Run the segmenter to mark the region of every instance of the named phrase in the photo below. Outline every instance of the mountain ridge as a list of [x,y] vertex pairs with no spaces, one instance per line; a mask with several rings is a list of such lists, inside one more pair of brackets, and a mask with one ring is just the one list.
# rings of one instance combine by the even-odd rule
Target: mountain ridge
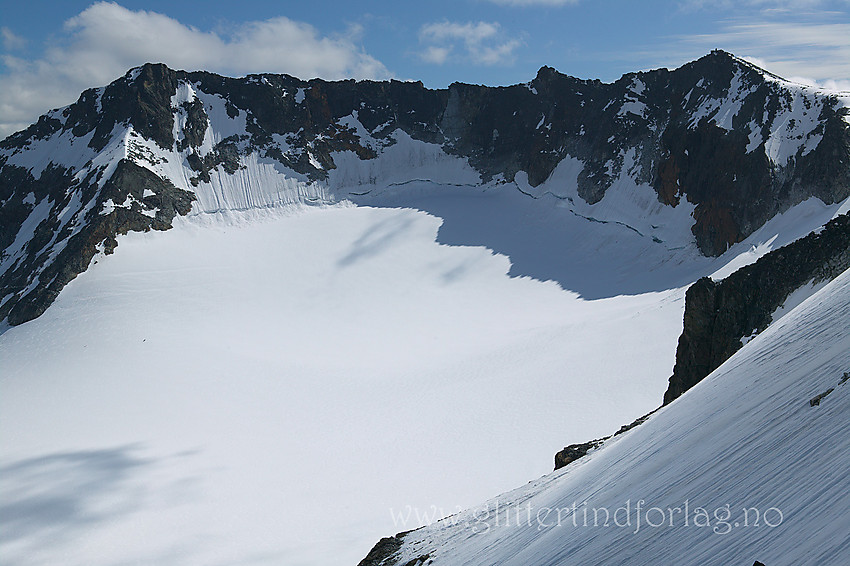
[[[675,208],[686,202],[693,208],[692,238],[703,255],[718,255],[779,213],[813,195],[829,205],[850,196],[850,128],[843,99],[785,82],[725,52],[717,51],[677,69],[631,73],[612,83],[572,78],[544,66],[530,82],[501,88],[454,83],[446,89],[429,90],[420,83],[392,81],[303,81],[287,75],[251,75],[238,79],[201,72],[174,71],[161,64],[145,64],[103,88],[86,90],[75,104],[44,114],[35,125],[0,141],[0,262],[0,317],[15,325],[40,315],[66,283],[85,268],[98,250],[112,250],[115,236],[130,230],[167,229],[175,215],[234,207],[333,202],[387,182],[384,156],[397,149],[414,169],[432,160],[457,161],[459,182],[498,187],[526,183],[531,190],[548,180],[567,159],[577,163],[573,183],[580,198],[593,207],[620,178],[651,187],[661,204]],[[160,180],[117,177],[105,193],[122,160],[148,171]],[[102,234],[98,216],[117,215]],[[400,176],[396,185],[415,177]]]

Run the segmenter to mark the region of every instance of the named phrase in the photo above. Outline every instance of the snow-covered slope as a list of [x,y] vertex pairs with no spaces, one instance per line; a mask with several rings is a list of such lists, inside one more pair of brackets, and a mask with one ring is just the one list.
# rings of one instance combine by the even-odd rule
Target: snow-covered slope
[[288,212],[230,212],[179,220],[171,231],[124,235],[115,254],[97,257],[94,266],[71,282],[44,316],[0,334],[0,560],[4,565],[152,563],[160,565],[223,563],[354,565],[382,534],[396,529],[391,512],[453,512],[547,472],[553,454],[563,443],[598,436],[656,407],[664,391],[681,325],[683,289],[586,302],[553,283],[506,276],[510,261],[483,248],[437,245],[438,219],[418,211],[347,206]]
[[[850,272],[846,272],[750,342],[710,376],[673,403],[658,411],[644,424],[620,436],[578,462],[480,506],[404,536],[402,548],[385,564],[402,564],[426,556],[419,563],[460,565],[562,565],[753,564],[845,564],[850,562],[850,537],[846,528],[847,510],[850,506],[848,454],[850,450],[850,380]],[[832,391],[815,406],[809,401],[827,391]]]

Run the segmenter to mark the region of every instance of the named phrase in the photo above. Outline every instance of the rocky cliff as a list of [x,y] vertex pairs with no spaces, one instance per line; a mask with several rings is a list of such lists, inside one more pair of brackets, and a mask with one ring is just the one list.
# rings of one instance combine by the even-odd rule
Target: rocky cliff
[[692,238],[705,255],[718,255],[783,210],[814,195],[829,204],[850,196],[850,131],[844,99],[783,81],[727,53],[718,51],[680,68],[628,74],[612,84],[572,78],[545,66],[529,83],[499,88],[462,84],[435,91],[414,82],[303,81],[286,75],[254,75],[236,79],[200,72],[189,73],[151,64],[133,70],[107,87],[85,91],[74,105],[46,113],[36,124],[0,142],[0,319],[15,325],[40,315],[70,278],[86,269],[95,253],[113,249],[116,235],[132,230],[167,229],[176,215],[195,210],[210,211],[303,202],[326,202],[380,182],[385,169],[375,164],[408,139],[439,157],[460,158],[476,173],[479,184],[507,185],[521,176],[530,187],[541,185],[566,158],[581,164],[570,182],[588,204],[598,203],[618,178],[654,188],[659,202],[674,208],[686,200],[693,209]]
[[664,404],[670,403],[717,368],[749,340],[773,322],[774,316],[792,293],[808,284],[815,285],[835,278],[850,267],[850,216],[845,214],[834,219],[820,230],[762,257],[755,263],[739,270],[719,282],[704,276],[687,290],[683,332],[679,339],[674,370],[664,397]]

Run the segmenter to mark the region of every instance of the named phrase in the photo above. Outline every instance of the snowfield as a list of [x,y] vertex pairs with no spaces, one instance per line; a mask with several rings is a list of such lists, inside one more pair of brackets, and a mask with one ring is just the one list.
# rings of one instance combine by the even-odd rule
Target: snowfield
[[0,505],[5,526],[0,537],[3,564],[355,564],[381,535],[399,530],[392,512],[453,513],[550,471],[553,453],[567,443],[604,435],[657,406],[665,388],[681,324],[683,289],[588,302],[550,282],[508,277],[509,260],[482,247],[443,246],[435,242],[440,220],[415,210],[342,206],[291,211],[276,210],[198,215],[165,232],[122,236],[118,250],[75,279],[41,318],[6,331],[0,338],[0,445]]

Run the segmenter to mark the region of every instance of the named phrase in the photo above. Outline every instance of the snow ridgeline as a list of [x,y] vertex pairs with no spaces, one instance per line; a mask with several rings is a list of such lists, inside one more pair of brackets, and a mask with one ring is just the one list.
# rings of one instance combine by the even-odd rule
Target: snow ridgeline
[[[449,156],[439,144],[415,140],[391,120],[368,129],[360,122],[357,109],[334,121],[330,128],[314,137],[299,137],[303,130],[257,136],[258,117],[232,104],[225,95],[204,93],[202,81],[184,77],[169,88],[170,111],[175,117],[169,143],[163,145],[161,138],[144,135],[131,126],[132,119],[114,125],[104,148],[95,151],[90,145],[95,129],[79,136],[78,115],[65,109],[53,110],[42,119],[63,124],[48,137],[33,136],[19,149],[3,149],[0,155],[10,165],[24,167],[37,179],[49,168],[62,167],[71,171],[77,184],[96,173],[100,189],[122,159],[130,160],[196,196],[194,213],[335,203],[348,198],[408,188],[414,180],[445,187],[477,186],[489,190],[500,184],[499,174],[486,183],[465,157]],[[748,138],[747,155],[760,150],[777,169],[810,154],[822,142],[824,112],[833,95],[843,107],[850,104],[850,97],[783,80],[731,55],[717,52],[703,59],[705,76],[693,80],[682,101],[690,131],[707,121],[725,132],[738,131]],[[603,192],[621,192],[619,197],[606,199],[603,206],[587,205],[576,189],[580,178],[595,166],[560,149],[546,150],[560,155],[542,191],[568,201],[582,217],[630,226],[639,234],[659,239],[676,248],[689,244],[694,207],[688,202],[673,214],[658,214],[657,194],[645,182],[653,176],[636,145],[614,148],[600,175],[612,181]],[[635,120],[655,138],[670,125],[670,117],[652,92],[653,73],[624,76],[622,94],[617,89],[605,108],[611,107],[616,125],[608,144],[624,133]],[[51,213],[63,216],[58,232],[67,225],[83,226],[85,214],[98,204],[96,194]],[[359,147],[373,153],[369,159],[353,151],[333,151],[328,156],[320,145],[333,133],[345,132]],[[274,95],[295,102],[298,113],[311,106],[304,87],[295,88],[288,84]],[[91,110],[100,115],[109,104],[102,99],[112,86],[85,92],[78,103],[91,102]],[[120,202],[99,203],[103,213],[138,203],[148,216],[157,212],[137,198]],[[557,118],[543,111],[536,129],[549,139]],[[523,192],[535,193],[528,185],[531,170],[509,176]],[[244,79],[245,85],[273,87],[264,75]],[[135,82],[143,69],[133,69],[122,79],[128,86]],[[33,202],[32,214],[45,214],[44,200]],[[540,101],[544,97],[529,83],[524,90]],[[201,128],[191,110],[192,103],[200,105]],[[309,167],[287,167],[304,157]],[[441,132],[450,146],[456,141],[449,133]],[[4,254],[8,262],[20,245]],[[666,228],[667,234],[652,233],[659,226]],[[592,135],[582,126],[579,137]],[[690,64],[675,72],[685,75]],[[29,224],[38,225],[40,218],[32,217]],[[198,163],[207,161],[200,175]],[[305,174],[311,168],[320,175]],[[493,130],[494,143],[500,132]],[[722,76],[725,68],[732,78]]]
[[[104,199],[101,193],[121,162],[131,162],[193,196],[191,215],[253,210],[294,209],[352,201],[361,205],[418,207],[448,220],[440,235],[444,243],[484,245],[512,257],[514,274],[555,280],[589,298],[641,292],[686,285],[704,272],[691,266],[704,262],[694,244],[694,204],[684,199],[675,207],[660,204],[656,191],[645,180],[646,172],[635,147],[625,148],[608,164],[611,183],[600,201],[590,204],[579,194],[578,186],[587,164],[575,157],[564,157],[545,181],[533,188],[522,170],[508,183],[499,175],[485,182],[467,159],[447,154],[440,145],[416,140],[399,128],[386,135],[389,123],[367,130],[355,111],[337,121],[336,129],[353,135],[359,145],[375,153],[367,160],[353,151],[334,151],[328,159],[316,154],[314,144],[301,145],[294,134],[274,134],[259,142],[249,134],[252,117],[219,95],[204,93],[199,83],[181,80],[170,96],[170,110],[174,115],[170,149],[143,135],[127,122],[114,125],[102,150],[97,151],[88,145],[96,131],[74,138],[70,125],[43,139],[37,137],[7,156],[7,164],[22,166],[38,177],[57,167],[67,169],[80,187],[94,177],[97,191],[72,190],[66,202],[30,193],[23,202],[33,208],[2,256],[3,270],[25,267],[26,255],[49,258],[43,266],[31,269],[23,289],[0,298],[0,305],[26,295],[42,285],[41,274],[85,226],[90,210],[107,217],[117,210],[134,211],[149,219],[166,214],[151,190]],[[538,260],[529,266],[522,256],[540,254],[526,233],[505,241],[504,233],[487,234],[489,221],[514,224],[517,220],[510,214],[480,221],[479,233],[456,238],[452,236],[466,219],[448,221],[460,211],[453,203],[447,208],[435,200],[485,197],[491,202],[494,197],[519,214],[531,231],[568,251],[561,264],[551,269]],[[829,219],[838,207],[808,200],[783,215],[790,217],[777,232],[762,229],[728,251],[718,267],[737,261],[737,265],[753,261],[765,252],[817,228]],[[610,271],[603,263],[623,263],[622,254],[614,253],[626,240],[633,253],[616,275],[620,280],[643,281],[636,286],[616,283],[600,291],[598,274]],[[56,217],[52,238],[37,251],[27,248],[38,227]],[[283,164],[306,156],[326,177],[314,179]],[[203,107],[202,131],[189,115],[192,103]],[[654,273],[661,267],[678,273],[661,284]],[[637,98],[645,93],[637,78],[628,95]],[[465,213],[476,214],[487,206],[481,198]],[[70,120],[61,109],[50,114],[51,120]],[[588,272],[587,281],[574,281],[577,273]],[[170,225],[170,219],[163,216],[159,230]],[[718,120],[718,112],[708,110],[706,116]],[[97,241],[99,251],[112,249]],[[186,143],[192,135],[197,144]],[[815,219],[812,208],[821,211]]]

